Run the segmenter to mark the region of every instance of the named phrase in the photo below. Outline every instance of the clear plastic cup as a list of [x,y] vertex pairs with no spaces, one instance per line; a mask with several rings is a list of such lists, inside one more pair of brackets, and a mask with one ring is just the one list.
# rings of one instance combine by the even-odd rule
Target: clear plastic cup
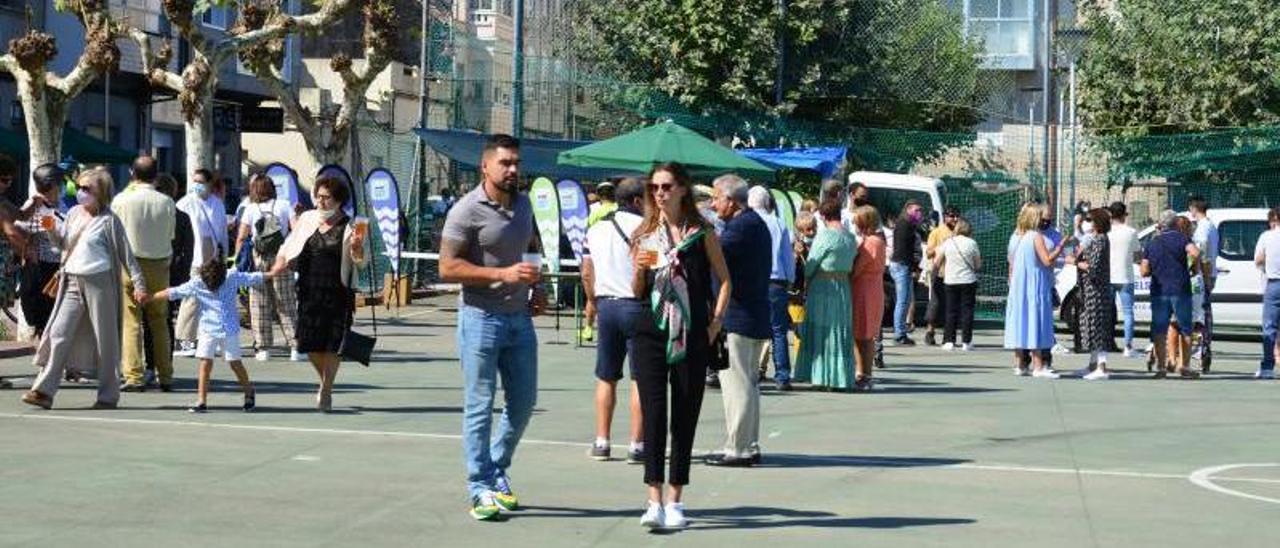
[[56,218],[51,214],[45,215],[40,218],[40,225],[43,230],[51,232],[56,228]]
[[540,253],[523,253],[522,256],[521,262],[531,264],[540,270],[542,266],[542,257]]
[[369,218],[358,216],[354,218],[352,227],[355,234],[356,235],[361,238],[366,238],[368,234],[369,224]]

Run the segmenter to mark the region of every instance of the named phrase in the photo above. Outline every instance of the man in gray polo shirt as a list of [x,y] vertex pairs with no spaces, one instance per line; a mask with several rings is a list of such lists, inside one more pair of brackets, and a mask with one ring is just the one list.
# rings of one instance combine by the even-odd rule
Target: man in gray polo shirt
[[[464,406],[463,443],[473,518],[483,520],[495,519],[501,509],[514,510],[519,506],[507,475],[516,446],[531,416],[536,401],[537,383],[536,335],[530,318],[542,308],[539,267],[521,259],[525,252],[538,249],[530,199],[518,190],[519,141],[509,135],[492,135],[484,147],[480,169],[483,182],[460,199],[448,213],[442,234],[440,272],[442,280],[463,285],[458,315],[457,342],[464,379]],[[499,374],[504,388],[504,407],[496,436],[492,436],[492,409]]]

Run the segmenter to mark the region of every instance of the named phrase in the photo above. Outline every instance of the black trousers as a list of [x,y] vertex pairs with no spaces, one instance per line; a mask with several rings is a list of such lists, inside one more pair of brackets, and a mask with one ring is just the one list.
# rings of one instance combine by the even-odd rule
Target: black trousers
[[642,413],[645,449],[644,480],[646,484],[664,483],[664,461],[666,457],[668,429],[671,439],[669,484],[687,486],[694,439],[705,387],[709,346],[706,341],[696,341],[698,333],[706,338],[706,327],[689,326],[689,350],[685,360],[673,365],[666,363],[664,335],[652,326],[652,316],[639,319],[640,328],[633,342],[633,352]]
[[946,296],[947,287],[942,276],[930,275],[930,292],[926,314],[926,322],[930,328],[936,327],[943,323],[949,315],[948,313],[950,304]]
[[20,270],[20,300],[23,316],[27,324],[33,327],[37,334],[41,334],[47,326],[55,301],[43,293],[44,286],[57,272],[60,266],[58,263],[52,263],[35,261],[24,264]]
[[962,336],[962,342],[967,344],[972,342],[973,324],[976,302],[977,283],[946,285],[946,321],[943,342],[957,343],[956,336],[958,327]]

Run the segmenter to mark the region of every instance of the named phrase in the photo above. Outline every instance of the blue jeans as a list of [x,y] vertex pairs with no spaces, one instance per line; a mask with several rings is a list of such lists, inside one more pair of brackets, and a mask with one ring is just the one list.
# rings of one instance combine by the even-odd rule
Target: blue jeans
[[788,336],[791,326],[791,319],[788,311],[789,297],[787,287],[780,284],[770,283],[768,290],[772,336],[772,356],[775,369],[775,381],[779,383],[789,382],[791,374],[790,351]]
[[[513,313],[490,313],[475,307],[463,305],[459,309],[457,338],[464,383],[463,447],[468,476],[468,491],[473,498],[495,487],[495,481],[510,466],[515,449],[532,414],[536,400],[537,386],[537,343],[531,317],[527,312]],[[493,417],[492,409],[499,375],[504,389],[504,405],[496,436],[491,436]]]
[[1190,336],[1192,327],[1192,298],[1190,294],[1173,296],[1164,295],[1151,297],[1152,321],[1152,335],[1153,341],[1162,341],[1169,328],[1171,313],[1178,323],[1178,333],[1183,336]]
[[895,338],[907,337],[908,332],[907,317],[910,304],[910,291],[913,283],[910,266],[902,263],[890,262],[889,268],[895,289],[894,326]]
[[1277,332],[1280,327],[1280,280],[1268,280],[1265,290],[1263,300],[1262,329],[1263,337],[1262,344],[1263,348],[1260,369],[1269,371],[1275,369],[1275,362],[1274,349],[1277,338]]
[[1116,301],[1120,304],[1123,317],[1125,349],[1131,349],[1133,345],[1134,333],[1135,329],[1134,314],[1135,287],[1133,283],[1126,283],[1122,284],[1112,284],[1116,297]]

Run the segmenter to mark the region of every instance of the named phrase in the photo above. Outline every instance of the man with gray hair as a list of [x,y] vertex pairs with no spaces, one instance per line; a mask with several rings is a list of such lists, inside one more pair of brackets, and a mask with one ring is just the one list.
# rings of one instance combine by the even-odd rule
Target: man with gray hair
[[1161,215],[1161,230],[1146,246],[1140,266],[1142,276],[1151,278],[1150,291],[1152,318],[1151,330],[1156,358],[1156,378],[1165,378],[1166,346],[1163,342],[1170,324],[1170,315],[1177,319],[1181,360],[1177,372],[1183,378],[1199,378],[1199,373],[1189,369],[1190,338],[1192,323],[1192,301],[1190,276],[1188,270],[1188,258],[1199,259],[1200,251],[1190,238],[1176,228],[1177,215],[1168,210]]
[[[782,391],[791,391],[790,373],[791,369],[788,339],[791,323],[788,311],[789,289],[795,277],[795,261],[791,234],[789,228],[776,216],[770,192],[763,186],[754,186],[749,191],[748,204],[763,220],[770,234],[771,268],[768,290],[768,298],[772,339],[770,346],[775,372],[774,380],[778,389]],[[765,374],[762,364],[761,377]]]
[[770,241],[770,230],[759,214],[748,207],[749,194],[747,183],[737,175],[723,175],[713,182],[713,205],[719,218],[726,222],[720,237],[720,243],[730,275],[733,289],[723,323],[728,354],[728,368],[719,375],[728,434],[723,453],[709,456],[706,463],[715,466],[751,466],[759,462],[759,418],[760,400],[757,366],[764,356],[765,347],[771,335],[768,289],[773,259],[771,249],[759,243]]

